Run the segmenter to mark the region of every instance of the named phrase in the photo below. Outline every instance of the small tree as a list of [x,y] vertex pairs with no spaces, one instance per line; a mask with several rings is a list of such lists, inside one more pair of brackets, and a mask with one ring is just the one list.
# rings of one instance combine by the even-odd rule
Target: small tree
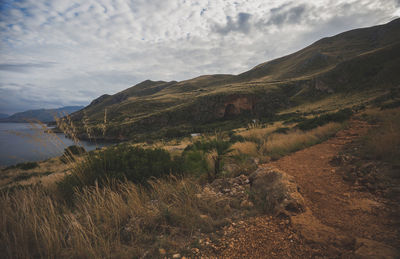
[[208,154],[212,160],[213,165],[213,169],[209,168],[207,171],[207,176],[209,181],[212,181],[221,173],[223,165],[223,161],[228,155],[232,150],[229,148],[232,146],[232,142],[226,141],[221,133],[216,133],[215,139],[211,139],[207,140],[199,141],[196,142],[188,148],[187,148],[186,152],[201,152],[204,154]]

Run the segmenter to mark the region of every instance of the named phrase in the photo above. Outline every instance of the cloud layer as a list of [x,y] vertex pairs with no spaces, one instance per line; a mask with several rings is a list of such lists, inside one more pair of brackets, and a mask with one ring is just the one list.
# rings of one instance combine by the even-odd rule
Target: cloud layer
[[86,105],[94,98],[105,93],[112,94],[146,79],[161,80],[182,80],[204,74],[226,73],[235,74],[245,71],[262,62],[293,52],[321,38],[358,27],[364,27],[387,22],[400,15],[399,0],[368,0],[346,1],[320,0],[313,1],[261,0],[233,1],[183,0],[54,0],[23,0],[17,1],[3,0],[0,5],[0,112],[10,113],[35,108],[51,108],[67,105]]

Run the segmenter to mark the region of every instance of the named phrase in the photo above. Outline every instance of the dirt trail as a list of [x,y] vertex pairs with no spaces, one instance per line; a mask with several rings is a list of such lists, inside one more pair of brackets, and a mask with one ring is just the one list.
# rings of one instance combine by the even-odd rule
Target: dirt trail
[[390,206],[385,200],[370,193],[357,191],[353,186],[343,180],[341,176],[337,171],[338,167],[333,166],[330,162],[334,156],[338,154],[344,146],[367,132],[369,125],[364,121],[351,120],[349,128],[340,132],[333,138],[325,142],[287,156],[277,161],[263,165],[264,168],[272,166],[282,170],[294,177],[305,200],[307,211],[289,219],[276,219],[265,216],[255,218],[242,222],[240,227],[232,226],[226,232],[226,246],[216,250],[216,256],[232,258],[309,258],[313,257],[332,258],[400,258],[398,252],[392,248],[400,247],[399,230],[394,226],[399,226],[399,221],[394,215],[399,212],[398,207]]

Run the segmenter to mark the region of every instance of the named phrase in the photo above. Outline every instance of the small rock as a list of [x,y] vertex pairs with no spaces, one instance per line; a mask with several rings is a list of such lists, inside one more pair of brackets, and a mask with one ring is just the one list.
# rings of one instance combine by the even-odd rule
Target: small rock
[[200,217],[201,219],[206,220],[210,218],[208,215],[201,214]]
[[171,257],[176,259],[181,258],[181,256],[178,252],[177,254],[175,254]]

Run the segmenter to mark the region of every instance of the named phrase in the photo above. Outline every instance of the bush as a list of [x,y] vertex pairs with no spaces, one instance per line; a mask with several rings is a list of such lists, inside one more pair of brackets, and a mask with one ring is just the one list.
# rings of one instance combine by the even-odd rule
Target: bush
[[75,161],[75,157],[83,154],[87,152],[86,151],[83,147],[75,145],[72,145],[64,149],[64,152],[60,159],[63,163],[66,163]]
[[74,194],[74,188],[80,189],[85,186],[93,186],[97,183],[101,186],[109,180],[126,180],[141,184],[145,183],[148,179],[153,177],[157,178],[174,173],[182,172],[180,159],[173,160],[168,152],[162,149],[146,149],[125,145],[110,147],[101,152],[94,153],[90,153],[85,160],[74,168],[72,174],[65,177],[58,185],[59,189],[64,197],[68,199]]
[[314,118],[305,120],[297,125],[298,128],[304,131],[305,130],[310,130],[326,124],[330,122],[342,122],[349,119],[353,113],[351,109],[347,108],[334,113],[325,114]]
[[10,166],[4,169],[5,170],[18,168],[24,170],[28,170],[33,169],[39,167],[39,164],[36,162],[23,162],[25,163],[21,163],[11,166]]
[[233,133],[230,137],[230,141],[231,143],[242,142],[246,141],[246,140],[243,136],[234,134]]
[[[183,155],[185,160],[186,170],[204,171],[206,170],[208,174],[208,180],[211,181],[215,179],[220,173],[222,171],[224,159],[228,154],[231,150],[232,142],[223,140],[222,136],[217,135],[215,139],[210,140],[206,141],[198,141],[186,147]],[[207,154],[212,162],[212,166],[207,165]],[[196,157],[201,160],[196,163],[195,160]],[[191,168],[190,166],[195,166]],[[207,167],[206,169],[205,164]]]
[[272,133],[276,133],[287,134],[290,129],[291,128],[286,127],[282,127],[277,129]]

